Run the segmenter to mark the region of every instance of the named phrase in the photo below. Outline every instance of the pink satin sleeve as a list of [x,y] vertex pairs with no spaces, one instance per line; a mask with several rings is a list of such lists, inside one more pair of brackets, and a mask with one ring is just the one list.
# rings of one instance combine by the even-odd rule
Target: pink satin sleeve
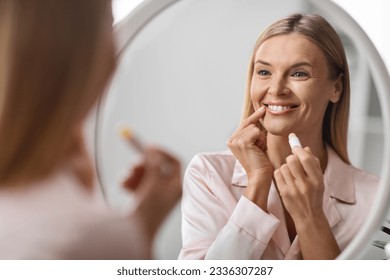
[[252,202],[243,196],[239,196],[238,202],[225,182],[231,181],[231,173],[223,166],[218,166],[218,171],[201,156],[196,156],[189,165],[184,176],[182,207],[182,230],[183,246],[178,259],[260,259],[263,253],[279,224],[278,219],[264,211]]

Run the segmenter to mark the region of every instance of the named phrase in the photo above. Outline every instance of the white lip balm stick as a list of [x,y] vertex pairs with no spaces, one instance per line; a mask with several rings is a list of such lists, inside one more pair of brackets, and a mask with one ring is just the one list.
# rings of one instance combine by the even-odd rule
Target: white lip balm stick
[[385,253],[388,260],[390,260],[390,242],[386,244],[385,247]]
[[145,154],[145,149],[141,142],[138,140],[134,134],[134,132],[126,125],[122,123],[120,123],[116,125],[118,132],[122,139],[123,139],[130,145],[138,152],[141,154]]
[[290,133],[289,136],[289,142],[291,149],[295,148],[296,147],[302,147],[302,146],[298,138],[294,133]]

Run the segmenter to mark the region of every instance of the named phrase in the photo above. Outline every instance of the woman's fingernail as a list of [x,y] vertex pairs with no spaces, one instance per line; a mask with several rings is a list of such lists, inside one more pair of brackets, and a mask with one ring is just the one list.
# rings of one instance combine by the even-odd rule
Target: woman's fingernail
[[257,110],[260,112],[264,111],[265,110],[264,106],[262,106]]

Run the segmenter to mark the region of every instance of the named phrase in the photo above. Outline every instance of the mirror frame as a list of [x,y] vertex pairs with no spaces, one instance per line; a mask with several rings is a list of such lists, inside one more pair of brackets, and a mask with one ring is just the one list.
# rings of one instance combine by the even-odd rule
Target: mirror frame
[[[366,52],[367,58],[375,85],[376,85],[381,106],[381,112],[383,117],[384,135],[384,153],[380,184],[376,198],[366,221],[361,229],[344,251],[339,255],[337,259],[358,259],[362,257],[365,251],[371,243],[373,235],[379,230],[386,217],[390,203],[390,186],[390,86],[390,75],[381,57],[372,42],[364,31],[350,15],[335,3],[330,0],[319,1],[313,0],[307,0],[311,6],[321,11],[324,16],[330,18],[339,26],[346,30],[353,40],[359,42]],[[145,0],[123,19],[114,25],[114,37],[115,35],[117,58],[119,59],[122,53],[142,29],[155,17],[170,6],[182,0]],[[98,137],[98,127],[101,122],[99,112],[99,107],[101,107],[102,98],[101,98],[96,112],[95,141],[95,164],[98,172],[99,170],[98,156],[100,152],[97,144],[96,137]]]

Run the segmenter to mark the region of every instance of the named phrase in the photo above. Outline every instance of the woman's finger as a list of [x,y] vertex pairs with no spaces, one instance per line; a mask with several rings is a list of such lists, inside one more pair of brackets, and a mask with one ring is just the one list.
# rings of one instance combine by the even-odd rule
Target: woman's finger
[[286,163],[291,171],[295,179],[301,182],[302,182],[306,179],[307,175],[305,171],[300,162],[299,158],[295,155],[291,155],[286,158]]
[[310,150],[305,149],[298,147],[297,147],[292,150],[293,154],[297,156],[301,165],[308,177],[321,175],[322,173],[321,167],[318,158],[313,155]]
[[180,174],[180,162],[173,156],[155,147],[151,147],[147,149],[145,157],[146,163],[146,167],[153,177],[154,176],[170,177],[171,176]]
[[287,185],[291,186],[289,187],[294,187],[295,185],[295,178],[292,173],[288,165],[287,164],[283,164],[279,169],[280,169],[281,174],[283,177]]
[[255,142],[259,140],[261,133],[261,132],[257,126],[253,124],[250,124],[250,125],[238,131],[230,138],[228,142],[228,146],[231,148],[236,145],[239,146],[246,148],[251,144],[257,143]]
[[274,178],[276,182],[278,189],[283,188],[286,184],[286,180],[285,182],[284,178],[281,173],[280,169],[278,169],[274,171]]
[[251,124],[257,124],[261,118],[265,115],[265,110],[264,106],[262,106],[251,115],[242,121],[239,127],[239,129],[241,129],[250,125]]
[[130,174],[122,180],[122,185],[123,185],[125,189],[133,191],[136,190],[140,183],[143,177],[145,170],[144,165],[140,164],[134,166]]

